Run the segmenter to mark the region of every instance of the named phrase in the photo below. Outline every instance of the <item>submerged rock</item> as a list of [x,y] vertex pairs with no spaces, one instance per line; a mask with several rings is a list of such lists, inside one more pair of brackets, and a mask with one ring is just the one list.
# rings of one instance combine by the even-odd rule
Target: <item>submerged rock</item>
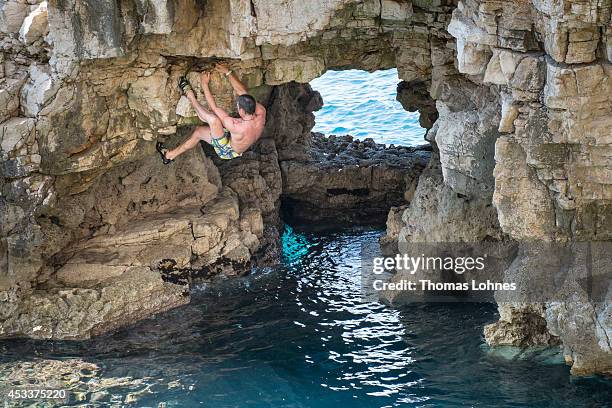
[[517,305],[509,304],[503,304],[499,306],[500,318],[498,322],[485,326],[484,332],[487,343],[493,346],[506,345],[510,346],[527,347],[545,345],[557,345],[561,342],[557,337],[549,333],[545,317],[545,306],[534,304]]

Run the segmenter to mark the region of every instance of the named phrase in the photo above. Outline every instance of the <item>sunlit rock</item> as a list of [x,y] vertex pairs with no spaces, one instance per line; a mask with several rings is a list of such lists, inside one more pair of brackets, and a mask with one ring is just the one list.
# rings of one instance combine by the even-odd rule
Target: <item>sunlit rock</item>
[[0,32],[5,33],[18,33],[23,22],[28,13],[28,4],[24,2],[13,0],[9,0],[7,1],[3,1],[0,5]]
[[[502,137],[497,140],[495,150],[496,163],[494,173],[496,179],[495,190],[493,201],[499,212],[499,221],[503,229],[514,237],[528,240],[552,235],[555,227],[553,204],[547,189],[538,179],[533,169],[529,167],[525,161],[525,153],[520,145]],[[529,191],[529,200],[523,200],[521,196],[524,191]]]
[[518,108],[516,104],[510,95],[504,94],[502,98],[501,117],[498,129],[500,133],[512,133],[514,130],[514,120],[518,117],[519,113]]
[[29,72],[30,76],[29,80],[23,88],[21,92],[21,104],[24,115],[31,117],[35,117],[57,92],[59,84],[52,76],[50,69],[46,66],[32,65]]
[[266,78],[266,82],[271,85],[281,84],[293,80],[299,82],[306,83],[319,76],[324,72],[324,61],[318,58],[304,58],[296,60],[290,60],[278,59],[272,62],[267,71]]
[[32,43],[46,34],[48,30],[48,25],[47,2],[43,1],[26,17],[19,31],[19,37],[21,41],[27,45],[32,44]]
[[387,20],[393,20],[400,21],[409,19],[411,16],[413,11],[412,8],[412,3],[405,2],[393,0],[381,0],[381,18]]
[[35,121],[30,118],[14,118],[0,124],[0,153],[4,159],[24,153],[28,151],[27,147],[32,146],[35,141],[33,132],[34,130]]
[[133,111],[137,112],[141,120],[148,122],[144,127],[157,128],[162,128],[177,122],[173,114],[173,101],[169,101],[166,95],[172,86],[169,83],[169,76],[165,71],[159,70],[151,74],[139,78],[129,86],[127,93],[128,97],[128,105]]
[[8,77],[4,79],[3,87],[0,90],[0,121],[4,121],[17,114],[19,106],[20,91],[25,83],[27,78],[27,73],[19,73],[13,78]]

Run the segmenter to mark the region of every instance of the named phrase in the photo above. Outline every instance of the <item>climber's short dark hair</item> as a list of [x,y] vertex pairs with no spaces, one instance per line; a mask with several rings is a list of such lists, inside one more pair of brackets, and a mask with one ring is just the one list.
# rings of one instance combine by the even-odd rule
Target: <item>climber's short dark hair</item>
[[256,101],[254,97],[250,95],[246,94],[245,94],[238,96],[238,107],[242,109],[248,114],[254,114],[256,109]]

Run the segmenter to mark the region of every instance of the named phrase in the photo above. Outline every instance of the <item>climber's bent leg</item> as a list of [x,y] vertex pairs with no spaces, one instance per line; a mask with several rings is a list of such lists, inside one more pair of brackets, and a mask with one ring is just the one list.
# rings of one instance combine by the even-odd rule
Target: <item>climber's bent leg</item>
[[180,155],[189,150],[197,146],[201,139],[211,144],[212,135],[211,137],[211,127],[206,125],[202,125],[197,127],[189,138],[176,148],[172,150],[165,152],[165,157],[169,160],[173,160]]
[[199,118],[204,122],[208,123],[213,131],[217,130],[216,127],[217,123],[221,130],[222,135],[222,124],[219,118],[213,113],[207,109],[202,106],[198,101],[194,92],[190,90],[186,93],[186,96],[195,110]]

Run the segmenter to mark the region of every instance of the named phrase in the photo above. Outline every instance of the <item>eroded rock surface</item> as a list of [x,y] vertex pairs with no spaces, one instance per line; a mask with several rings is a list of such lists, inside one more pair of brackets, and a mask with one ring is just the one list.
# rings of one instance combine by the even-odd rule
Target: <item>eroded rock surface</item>
[[284,188],[283,192],[287,212],[290,217],[303,221],[333,223],[367,223],[374,224],[383,222],[391,206],[399,206],[411,201],[420,173],[429,160],[430,154],[429,148],[388,147],[375,143],[370,138],[364,141],[354,140],[349,136],[334,136],[326,137],[321,134],[313,133],[309,157],[305,160],[288,160],[281,162]]
[[[46,4],[38,1],[7,0],[0,2],[0,154],[2,158],[0,209],[0,325],[3,335],[34,335],[41,309],[31,302],[44,302],[52,310],[63,310],[63,288],[97,298],[114,281],[139,276],[146,281],[138,295],[150,298],[160,294],[167,302],[147,302],[138,314],[129,314],[129,290],[113,292],[115,298],[99,303],[111,308],[97,324],[81,325],[79,304],[88,304],[83,294],[66,316],[75,324],[58,325],[56,311],[40,322],[56,328],[39,336],[80,337],[127,323],[116,311],[138,319],[184,301],[182,286],[163,281],[153,250],[144,258],[128,249],[156,247],[155,238],[169,232],[182,252],[174,252],[177,265],[215,265],[226,255],[245,260],[266,245],[259,237],[262,220],[265,237],[273,237],[284,184],[280,168],[308,160],[313,114],[321,102],[305,83],[329,69],[356,68],[372,70],[395,67],[411,91],[398,95],[408,109],[418,109],[439,157],[421,177],[421,182],[396,231],[399,239],[414,240],[429,234],[437,239],[479,240],[487,236],[524,240],[612,240],[611,112],[612,40],[610,3],[597,1],[389,0],[320,0],[300,3],[269,0],[154,1],[90,2],[51,0]],[[197,118],[180,100],[175,83],[185,72],[195,84],[198,72],[210,68],[217,59],[227,60],[269,110],[267,133],[252,153],[234,162],[220,164],[198,156],[187,157],[169,167],[162,167],[154,153],[155,140],[176,144]],[[560,340],[575,373],[610,372],[610,346],[601,333],[609,333],[609,297],[598,307],[569,284],[566,300],[540,306],[512,305],[513,313],[501,312],[505,331],[486,330],[491,344],[514,343],[514,333],[530,333],[534,315],[546,320],[546,331]],[[94,264],[87,248],[97,248],[105,262],[120,262],[119,268],[77,283],[66,271],[71,258],[79,265]],[[231,201],[232,215],[221,227],[197,211],[221,199]],[[216,73],[211,84],[222,106],[232,110],[234,99],[226,80]],[[580,337],[573,328],[582,315],[594,317],[597,324],[584,326]],[[123,248],[116,260],[109,253],[115,239]],[[187,233],[200,223],[204,223],[199,238]],[[465,208],[482,218],[476,221],[464,216]],[[540,323],[535,338],[545,339]],[[130,226],[143,233],[132,237]]]
[[[612,176],[609,160],[602,161],[600,154],[610,150],[610,55],[605,52],[606,40],[598,34],[610,27],[610,5],[591,3],[572,3],[570,7],[562,8],[557,3],[544,1],[500,4],[485,2],[460,2],[449,26],[449,32],[457,38],[458,54],[464,53],[466,65],[458,70],[469,75],[484,72],[477,80],[498,85],[501,97],[501,117],[499,131],[504,135],[497,138],[495,146],[495,188],[493,201],[497,209],[502,230],[516,240],[523,241],[610,240],[610,199]],[[541,306],[513,304],[502,304],[500,325],[515,324],[518,331],[545,317],[549,332],[562,340],[568,361],[574,361],[573,372],[582,373],[589,371],[612,372],[609,341],[602,341],[596,324],[584,329],[580,340],[567,329],[559,329],[558,320],[575,320],[575,310],[592,309],[595,316],[602,310],[582,295],[578,284],[574,281],[573,288],[558,302]],[[531,266],[523,270],[521,278],[525,279],[546,261],[544,254],[523,252],[520,256],[529,258],[515,261]],[[509,334],[506,340],[491,328],[486,333],[490,344],[517,344],[514,335]],[[533,343],[547,343],[550,337],[535,328]],[[593,346],[585,353],[584,342]],[[602,300],[609,305],[609,296]],[[543,46],[535,40],[544,39]],[[510,268],[507,278],[513,275]],[[609,279],[602,284],[610,285]]]

